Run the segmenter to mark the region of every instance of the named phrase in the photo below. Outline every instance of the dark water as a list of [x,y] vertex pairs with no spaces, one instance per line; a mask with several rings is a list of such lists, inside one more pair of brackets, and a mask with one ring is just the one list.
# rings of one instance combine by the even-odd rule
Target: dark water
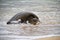
[[[20,40],[18,39],[24,40],[22,39],[21,38],[20,36],[37,36],[50,35],[60,35],[60,0],[0,0],[0,40],[18,40],[16,39]],[[35,13],[39,18],[41,22],[40,24],[35,26],[30,24],[17,24],[7,25],[6,23],[12,16],[13,18],[13,14],[14,16],[17,12],[18,13],[22,11],[26,11]],[[27,39],[23,39],[25,40],[31,40],[27,38]]]

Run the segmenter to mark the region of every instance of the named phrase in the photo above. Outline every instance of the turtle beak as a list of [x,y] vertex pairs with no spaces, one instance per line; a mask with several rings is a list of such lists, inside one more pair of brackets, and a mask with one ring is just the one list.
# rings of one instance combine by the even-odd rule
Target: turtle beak
[[41,23],[39,19],[37,23],[39,25]]

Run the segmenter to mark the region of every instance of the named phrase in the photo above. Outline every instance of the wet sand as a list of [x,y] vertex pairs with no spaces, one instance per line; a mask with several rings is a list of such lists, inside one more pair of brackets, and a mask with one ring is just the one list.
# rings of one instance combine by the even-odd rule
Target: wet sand
[[60,40],[60,36],[54,36],[50,37],[42,38],[34,39],[35,40]]

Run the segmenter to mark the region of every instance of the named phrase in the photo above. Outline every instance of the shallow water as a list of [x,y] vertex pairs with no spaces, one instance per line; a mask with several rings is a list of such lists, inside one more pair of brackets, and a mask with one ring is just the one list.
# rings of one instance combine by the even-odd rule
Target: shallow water
[[[17,36],[43,36],[43,35],[60,35],[60,19],[59,18],[60,17],[60,0],[18,0],[18,1],[17,0],[2,0],[0,1],[0,40],[6,40],[7,39],[7,40],[13,40],[13,38],[11,39],[11,38],[7,38],[8,36],[13,36],[13,37],[16,36],[17,37]],[[35,26],[31,24],[11,24],[11,25],[8,25],[6,24],[7,21],[12,18],[16,14],[22,11],[28,11],[28,12],[32,12],[38,16],[41,22],[39,25],[35,25]],[[17,39],[14,39],[14,40],[17,40]],[[4,36],[6,36],[5,38]],[[23,40],[22,38],[21,40]],[[4,37],[4,38],[3,37]],[[26,40],[27,40],[27,39]]]

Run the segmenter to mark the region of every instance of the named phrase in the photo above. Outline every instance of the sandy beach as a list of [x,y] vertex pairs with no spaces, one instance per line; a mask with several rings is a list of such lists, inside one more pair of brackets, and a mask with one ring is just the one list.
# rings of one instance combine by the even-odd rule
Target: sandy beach
[[35,40],[60,40],[60,36],[54,36],[50,37],[42,38],[34,39]]

